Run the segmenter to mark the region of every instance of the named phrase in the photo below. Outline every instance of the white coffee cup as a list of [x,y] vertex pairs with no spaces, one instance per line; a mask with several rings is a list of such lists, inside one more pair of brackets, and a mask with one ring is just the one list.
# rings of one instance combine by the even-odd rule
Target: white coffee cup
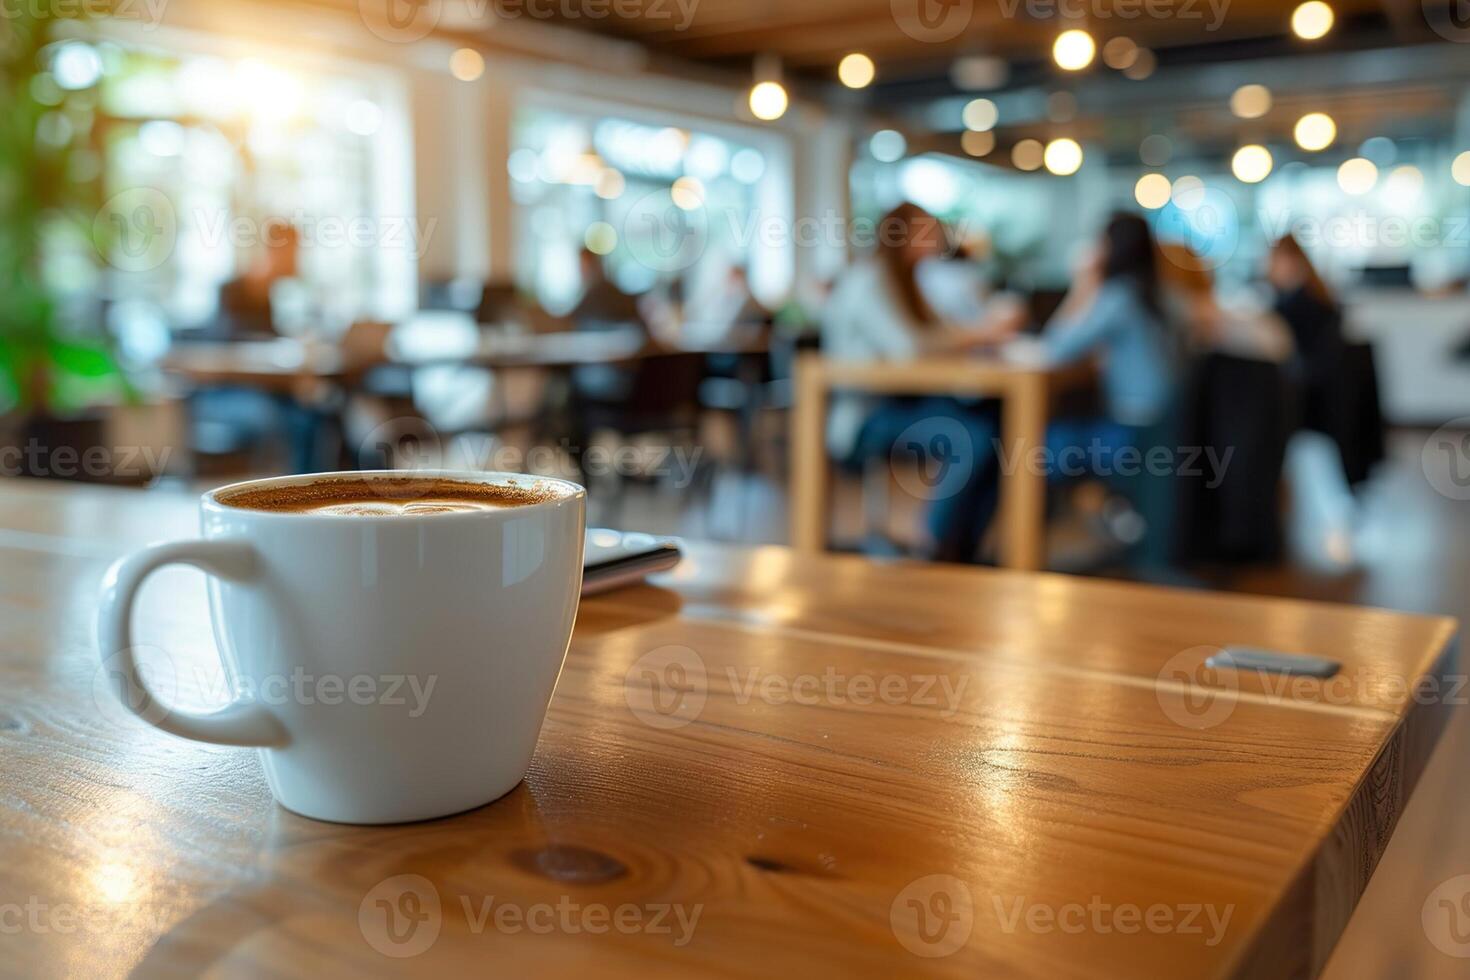
[[[153,545],[115,563],[105,580],[98,626],[101,653],[119,697],[130,710],[165,732],[209,743],[259,747],[267,780],[279,804],[308,818],[371,824],[423,820],[472,809],[510,792],[527,770],[566,653],[578,605],[583,564],[585,491],[574,484],[513,474],[385,471],[287,477],[237,484],[202,495],[202,539]],[[178,562],[207,572],[214,633],[236,700],[210,714],[188,713],[160,704],[149,691],[134,655],[131,621],[135,595],[150,572]],[[422,479],[428,477],[497,485],[540,485],[544,499],[509,507],[464,512],[366,517],[247,509],[222,503],[232,492],[337,479]]]

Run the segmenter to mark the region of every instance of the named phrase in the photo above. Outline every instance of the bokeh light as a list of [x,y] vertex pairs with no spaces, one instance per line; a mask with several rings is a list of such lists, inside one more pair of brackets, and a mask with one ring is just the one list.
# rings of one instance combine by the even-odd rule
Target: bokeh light
[[1065,70],[1076,71],[1086,68],[1094,59],[1096,52],[1096,43],[1089,32],[1079,29],[1071,29],[1061,33],[1053,44],[1053,56],[1056,64]]
[[874,62],[865,54],[855,52],[845,56],[840,62],[838,68],[838,77],[842,84],[851,89],[863,89],[872,83],[876,74]]
[[1336,125],[1333,119],[1325,113],[1316,112],[1303,115],[1294,126],[1294,139],[1302,149],[1313,152],[1320,151],[1331,145],[1336,137]]
[[1059,138],[1049,142],[1044,149],[1043,160],[1048,171],[1059,176],[1066,176],[1076,173],[1081,166],[1084,158],[1083,150],[1075,140],[1068,138]]
[[1171,183],[1162,173],[1147,173],[1138,179],[1134,189],[1134,197],[1138,204],[1146,209],[1155,210],[1161,208],[1170,201],[1172,190]]

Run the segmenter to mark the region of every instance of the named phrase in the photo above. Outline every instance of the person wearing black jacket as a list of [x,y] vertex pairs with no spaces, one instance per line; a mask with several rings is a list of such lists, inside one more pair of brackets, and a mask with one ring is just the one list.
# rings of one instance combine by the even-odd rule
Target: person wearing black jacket
[[1276,294],[1274,310],[1288,325],[1295,343],[1294,367],[1302,392],[1300,423],[1304,427],[1325,433],[1340,441],[1344,390],[1347,380],[1344,376],[1344,344],[1341,309],[1298,242],[1289,234],[1275,242],[1268,259],[1266,275]]
[[1296,345],[1295,370],[1302,393],[1299,416],[1301,427],[1324,433],[1333,439],[1340,453],[1345,476],[1350,484],[1361,483],[1369,474],[1370,468],[1384,458],[1384,432],[1371,346],[1349,343],[1344,335],[1342,309],[1313,266],[1297,240],[1287,234],[1272,247],[1267,267],[1267,278],[1277,293],[1275,308],[1291,329]]

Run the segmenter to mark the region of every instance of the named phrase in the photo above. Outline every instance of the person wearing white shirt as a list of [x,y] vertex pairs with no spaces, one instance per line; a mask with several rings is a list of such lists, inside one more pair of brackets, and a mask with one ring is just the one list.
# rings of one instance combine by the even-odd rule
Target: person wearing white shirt
[[[936,559],[965,560],[978,543],[972,488],[984,479],[984,469],[994,464],[991,444],[996,429],[990,412],[952,398],[881,398],[841,392],[833,398],[827,432],[828,449],[837,459],[852,465],[871,459],[917,455],[928,478],[935,479],[927,522],[929,541],[925,550]],[[901,204],[879,222],[875,255],[854,264],[840,276],[821,316],[823,356],[836,360],[863,361],[902,360],[958,352],[993,341],[995,335],[978,324],[950,322],[937,314],[925,297],[916,272],[920,265],[943,254],[947,244],[943,226],[935,217],[913,204]]]

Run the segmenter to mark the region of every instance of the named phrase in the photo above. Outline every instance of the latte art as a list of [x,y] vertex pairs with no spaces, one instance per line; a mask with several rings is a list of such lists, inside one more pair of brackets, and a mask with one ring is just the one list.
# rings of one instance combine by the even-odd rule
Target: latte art
[[385,500],[344,503],[324,503],[314,507],[302,508],[300,512],[329,515],[375,517],[428,514],[457,513],[500,509],[514,504],[446,499],[428,499],[413,501],[401,501]]
[[539,481],[510,484],[478,483],[445,478],[379,476],[359,479],[339,478],[307,483],[246,487],[219,494],[218,501],[226,506],[260,511],[324,516],[377,518],[463,514],[512,508],[541,502],[561,496],[553,487]]

